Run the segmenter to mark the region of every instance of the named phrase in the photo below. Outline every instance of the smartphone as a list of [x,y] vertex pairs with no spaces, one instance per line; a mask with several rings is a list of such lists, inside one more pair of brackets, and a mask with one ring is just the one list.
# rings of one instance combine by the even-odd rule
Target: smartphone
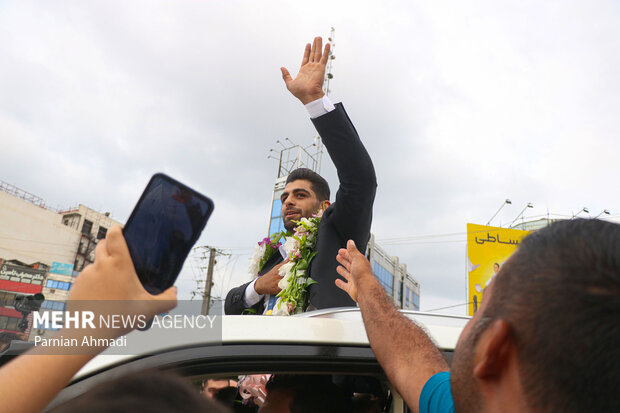
[[124,227],[123,231],[136,272],[145,289],[152,294],[158,294],[173,285],[189,252],[204,228],[214,208],[212,200],[185,185],[162,173],[157,173],[150,180]]

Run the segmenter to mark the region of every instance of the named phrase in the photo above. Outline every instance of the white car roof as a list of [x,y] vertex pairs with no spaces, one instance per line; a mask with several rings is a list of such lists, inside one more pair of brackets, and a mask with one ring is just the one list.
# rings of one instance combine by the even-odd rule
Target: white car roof
[[[240,316],[222,316],[222,337],[205,337],[204,331],[197,329],[184,331],[183,337],[171,337],[156,330],[134,331],[130,335],[141,334],[146,336],[147,340],[142,339],[141,355],[122,355],[114,354],[114,349],[109,349],[93,359],[76,374],[75,379],[92,374],[99,370],[134,359],[142,355],[155,354],[184,347],[250,343],[257,344],[296,344],[358,346],[369,346],[360,311],[355,307],[313,311],[290,317],[244,315]],[[469,317],[408,311],[400,311],[407,317],[413,320],[428,332],[438,347],[443,350],[453,350],[460,334]]]

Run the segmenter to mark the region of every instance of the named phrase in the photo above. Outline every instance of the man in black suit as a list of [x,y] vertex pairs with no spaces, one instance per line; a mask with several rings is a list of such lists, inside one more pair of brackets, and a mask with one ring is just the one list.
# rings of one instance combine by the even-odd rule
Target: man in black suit
[[[334,204],[330,204],[328,183],[319,175],[308,169],[297,169],[288,176],[282,198],[282,212],[285,229],[293,231],[297,221],[304,217],[309,218],[321,208],[326,208],[319,225],[316,248],[317,254],[309,266],[309,276],[317,282],[308,288],[309,310],[348,306],[355,306],[355,302],[343,291],[335,286],[334,281],[338,277],[336,256],[339,248],[344,247],[348,239],[353,239],[363,253],[369,240],[373,205],[377,184],[372,162],[342,104],[333,105],[322,91],[322,87],[330,45],[326,44],[322,53],[322,38],[316,37],[312,46],[307,43],[298,76],[293,79],[286,68],[281,69],[287,89],[306,106],[313,122],[337,170],[340,183]],[[277,252],[261,267],[257,280],[232,289],[226,297],[225,314],[240,314],[246,309],[251,308],[258,314],[263,314],[269,299],[281,291],[277,284],[282,278],[277,272],[284,263],[282,255]]]

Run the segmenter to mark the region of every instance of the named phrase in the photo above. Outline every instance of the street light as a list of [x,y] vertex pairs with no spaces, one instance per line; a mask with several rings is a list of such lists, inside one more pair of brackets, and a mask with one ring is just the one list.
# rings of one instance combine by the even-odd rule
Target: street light
[[593,218],[595,219],[599,217],[603,214],[610,215],[610,211],[607,209],[605,209],[595,217]]
[[582,212],[588,213],[589,215],[589,209],[587,207],[583,207],[576,215],[575,213],[571,219],[573,219]]
[[489,225],[490,223],[506,204],[510,204],[512,203],[510,199],[506,199],[501,205],[494,215],[490,218],[486,225]]
[[532,203],[528,203],[512,222],[509,227],[512,228],[512,226],[523,214],[527,208],[533,208],[534,205]]

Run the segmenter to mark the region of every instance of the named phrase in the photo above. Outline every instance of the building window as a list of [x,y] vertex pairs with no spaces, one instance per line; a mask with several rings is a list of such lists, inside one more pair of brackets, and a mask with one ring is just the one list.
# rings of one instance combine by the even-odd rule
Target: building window
[[391,272],[386,269],[377,262],[373,260],[373,271],[375,275],[388,294],[391,296],[393,296],[394,277]]
[[82,228],[82,234],[84,234],[88,235],[91,233],[93,225],[93,222],[90,221],[85,219]]
[[100,226],[98,230],[97,236],[97,240],[104,239],[106,236],[107,232],[107,228]]
[[273,218],[282,216],[281,211],[282,213],[282,203],[280,199],[275,199],[273,202],[272,206],[272,210],[271,217]]
[[71,283],[61,281],[51,280],[47,280],[46,285],[47,288],[54,289],[58,289],[68,291],[71,287]]
[[405,300],[405,308],[407,308],[408,309],[410,305],[410,291],[409,287],[406,287]]
[[412,291],[412,299],[413,309],[417,311],[419,311],[419,295]]
[[284,225],[281,217],[276,217],[278,218],[272,218],[270,222],[269,233],[269,235],[279,232],[284,230]]
[[65,302],[49,300],[45,300],[42,304],[41,307],[42,309],[57,310],[61,311],[65,310],[66,306]]
[[281,210],[282,206],[281,200],[278,198],[273,200],[272,207],[271,216],[268,234],[271,235],[277,232],[283,231],[284,227]]

